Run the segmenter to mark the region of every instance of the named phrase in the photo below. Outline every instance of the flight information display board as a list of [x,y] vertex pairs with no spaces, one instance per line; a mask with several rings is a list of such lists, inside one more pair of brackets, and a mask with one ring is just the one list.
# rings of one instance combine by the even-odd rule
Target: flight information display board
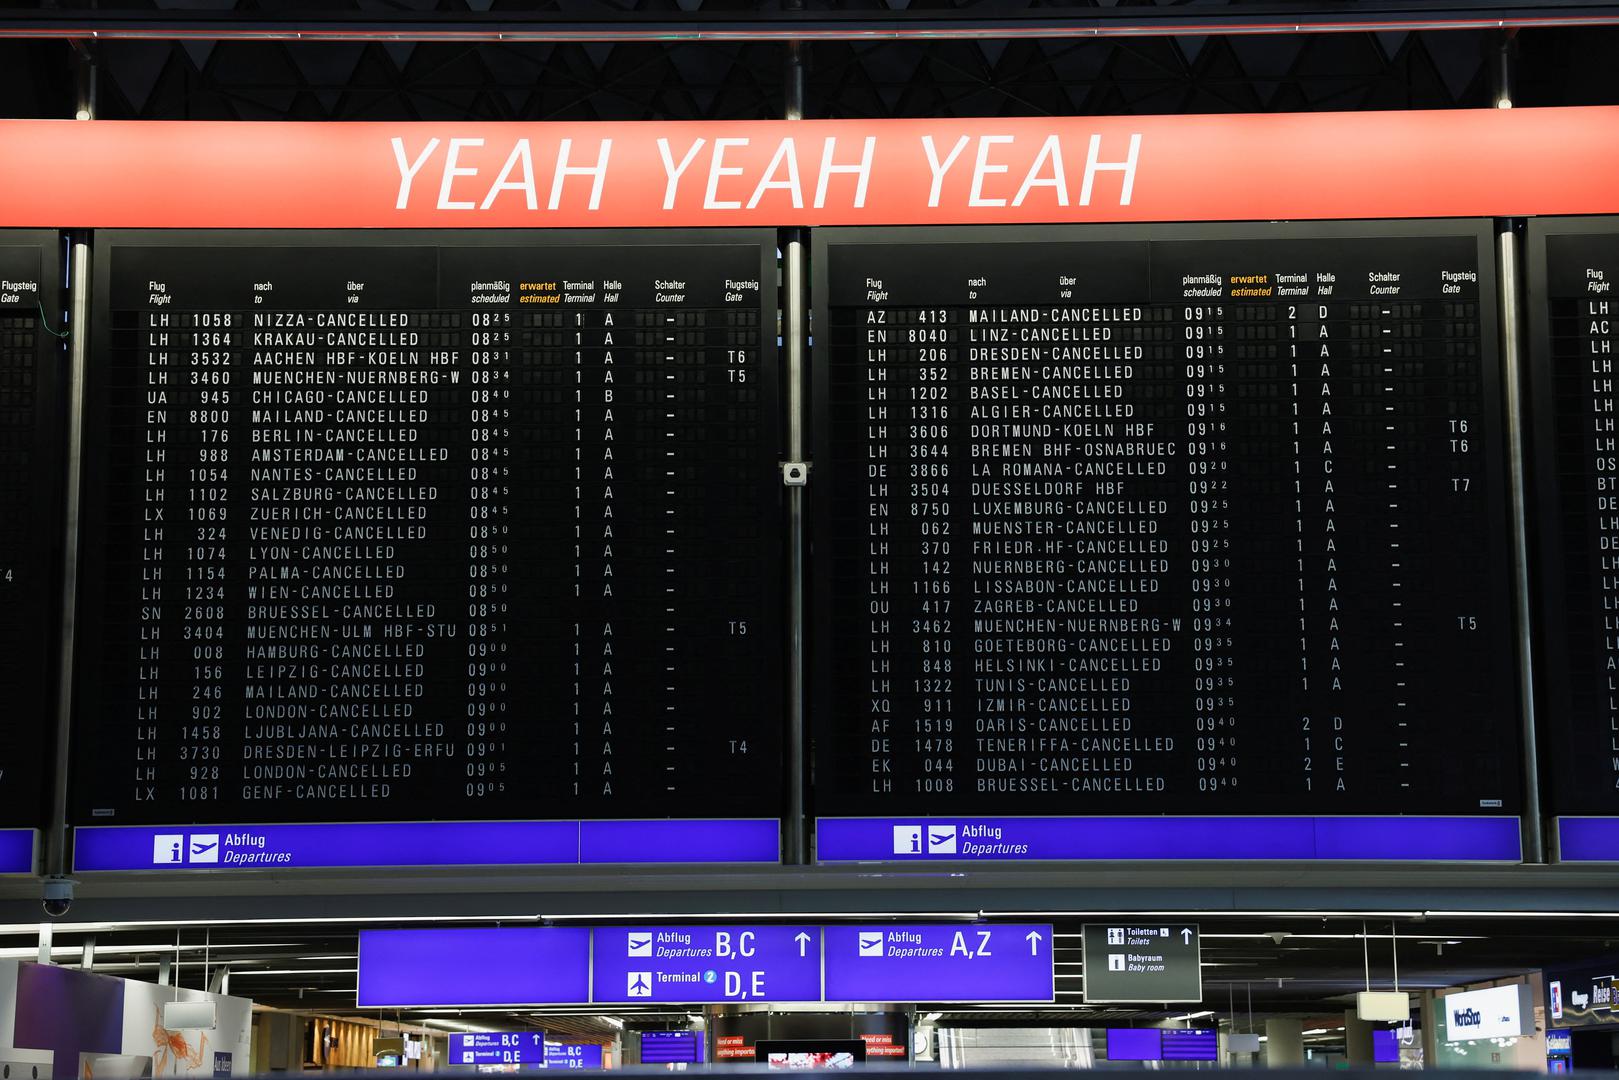
[[34,231],[0,231],[0,698],[5,701],[6,721],[0,724],[0,826],[36,827],[44,821],[49,734],[55,728],[51,687],[59,621],[58,560],[62,530],[61,478],[65,352],[62,342],[61,265],[58,233]]
[[1539,541],[1540,651],[1542,708],[1537,714],[1547,778],[1544,799],[1552,814],[1619,814],[1619,370],[1619,223],[1609,219],[1533,219],[1528,232],[1529,307],[1534,435],[1534,501]]
[[775,326],[775,235],[767,230],[702,232],[318,233],[99,233],[90,385],[74,817],[83,824],[780,816],[779,423]]
[[1492,262],[1481,222],[820,231],[816,243],[814,766],[815,814],[1511,814],[1518,807],[1518,748]]

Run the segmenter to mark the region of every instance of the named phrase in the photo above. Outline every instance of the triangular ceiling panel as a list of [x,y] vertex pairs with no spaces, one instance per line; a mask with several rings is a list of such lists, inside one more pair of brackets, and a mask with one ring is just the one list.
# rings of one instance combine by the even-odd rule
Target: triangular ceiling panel
[[215,43],[211,41],[188,40],[182,43],[182,47],[191,61],[195,69],[200,72],[205,68],[215,49]]
[[1422,39],[1424,47],[1453,99],[1459,101],[1464,98],[1468,89],[1480,72],[1483,58],[1479,43],[1475,37],[1450,34],[1423,34]]
[[1048,63],[1053,75],[1063,81],[1078,81],[1089,82],[1100,78],[1114,52],[1108,45],[1097,42],[1069,43],[1062,51],[1049,55]]
[[384,44],[383,48],[399,70],[403,71],[407,66],[415,52],[416,47],[414,43],[406,42],[390,42]]
[[1261,34],[1257,35],[1234,35],[1227,39],[1230,47],[1247,74],[1256,78],[1276,78],[1290,73],[1307,40],[1303,35],[1285,34]]
[[1374,39],[1382,50],[1385,57],[1389,60],[1393,60],[1405,45],[1409,37],[1408,32],[1379,32],[1372,35]]
[[1201,35],[1182,35],[1175,38],[1175,43],[1189,64],[1195,63],[1208,41],[1208,37]]
[[117,42],[114,47],[104,48],[100,64],[137,115],[143,111],[165,65],[169,61],[171,47],[166,43],[151,41]]
[[287,48],[291,59],[309,85],[339,88],[351,78],[361,59],[364,47],[358,44],[340,43],[326,43],[307,45],[301,43]]

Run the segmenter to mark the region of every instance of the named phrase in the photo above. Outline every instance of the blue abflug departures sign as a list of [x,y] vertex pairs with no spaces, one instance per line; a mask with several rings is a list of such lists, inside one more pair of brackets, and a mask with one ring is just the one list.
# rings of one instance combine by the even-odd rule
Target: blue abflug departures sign
[[821,1000],[820,928],[811,926],[642,926],[596,928],[594,943],[594,1000],[598,1002],[785,1002]]
[[1053,1001],[1052,926],[1044,924],[914,925],[826,926],[825,995],[831,1001],[906,1002],[978,1001],[983,1002]]
[[74,868],[76,872],[222,870],[378,867],[708,864],[779,863],[779,823],[774,819],[731,820],[411,822],[253,825],[97,826],[75,828]]
[[1514,816],[1344,816],[1154,816],[994,816],[817,818],[816,857],[820,863],[852,862],[1217,861],[1274,861],[1517,862],[1521,857],[1520,821]]
[[1053,932],[1049,924],[921,924],[833,927],[752,924],[746,925],[454,928],[364,931],[361,935],[358,1005],[367,1007],[540,1004],[544,1003],[661,1004],[852,1001],[885,1002],[1048,1002],[1054,999]]
[[449,1065],[548,1065],[550,1050],[543,1031],[526,1032],[494,1032],[452,1033],[449,1037]]

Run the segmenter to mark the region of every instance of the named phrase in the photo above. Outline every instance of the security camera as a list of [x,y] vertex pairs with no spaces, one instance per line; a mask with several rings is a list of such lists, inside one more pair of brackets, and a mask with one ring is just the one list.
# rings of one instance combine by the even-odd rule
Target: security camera
[[44,885],[43,909],[46,915],[53,918],[64,917],[69,911],[73,902],[75,880],[65,877],[46,878]]

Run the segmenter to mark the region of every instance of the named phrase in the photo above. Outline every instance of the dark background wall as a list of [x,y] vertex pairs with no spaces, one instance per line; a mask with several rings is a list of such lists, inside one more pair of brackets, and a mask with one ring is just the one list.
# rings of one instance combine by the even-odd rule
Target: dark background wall
[[[1107,2],[1048,4],[1034,0],[856,3],[806,0],[802,14],[783,14],[781,5],[702,0],[567,0],[522,4],[474,0],[432,2],[217,0],[48,4],[19,0],[0,9],[0,113],[16,117],[65,117],[73,113],[75,49],[93,57],[99,69],[98,116],[111,119],[366,120],[612,120],[769,118],[781,116],[787,46],[776,41],[691,42],[694,33],[753,28],[781,34],[797,22],[814,34],[859,28],[877,35],[869,40],[815,40],[805,45],[807,116],[827,118],[1240,112],[1485,107],[1491,102],[1493,58],[1505,39],[1500,29],[1411,29],[1512,13],[1528,6],[1424,0],[1390,3]],[[1523,29],[1512,35],[1518,105],[1610,104],[1619,101],[1619,26],[1582,25]],[[660,41],[211,41],[209,33],[263,28],[305,34],[357,29],[375,34],[510,29],[663,33]],[[1378,19],[1383,29],[1314,33],[1220,33],[1226,29]],[[892,35],[917,30],[967,34],[998,25],[1032,37],[897,41]],[[1606,18],[1616,6],[1568,0],[1533,7],[1546,17]],[[20,39],[6,34],[59,34],[91,30],[150,33],[149,40]],[[1126,25],[1160,31],[1148,36],[1098,37]]]

